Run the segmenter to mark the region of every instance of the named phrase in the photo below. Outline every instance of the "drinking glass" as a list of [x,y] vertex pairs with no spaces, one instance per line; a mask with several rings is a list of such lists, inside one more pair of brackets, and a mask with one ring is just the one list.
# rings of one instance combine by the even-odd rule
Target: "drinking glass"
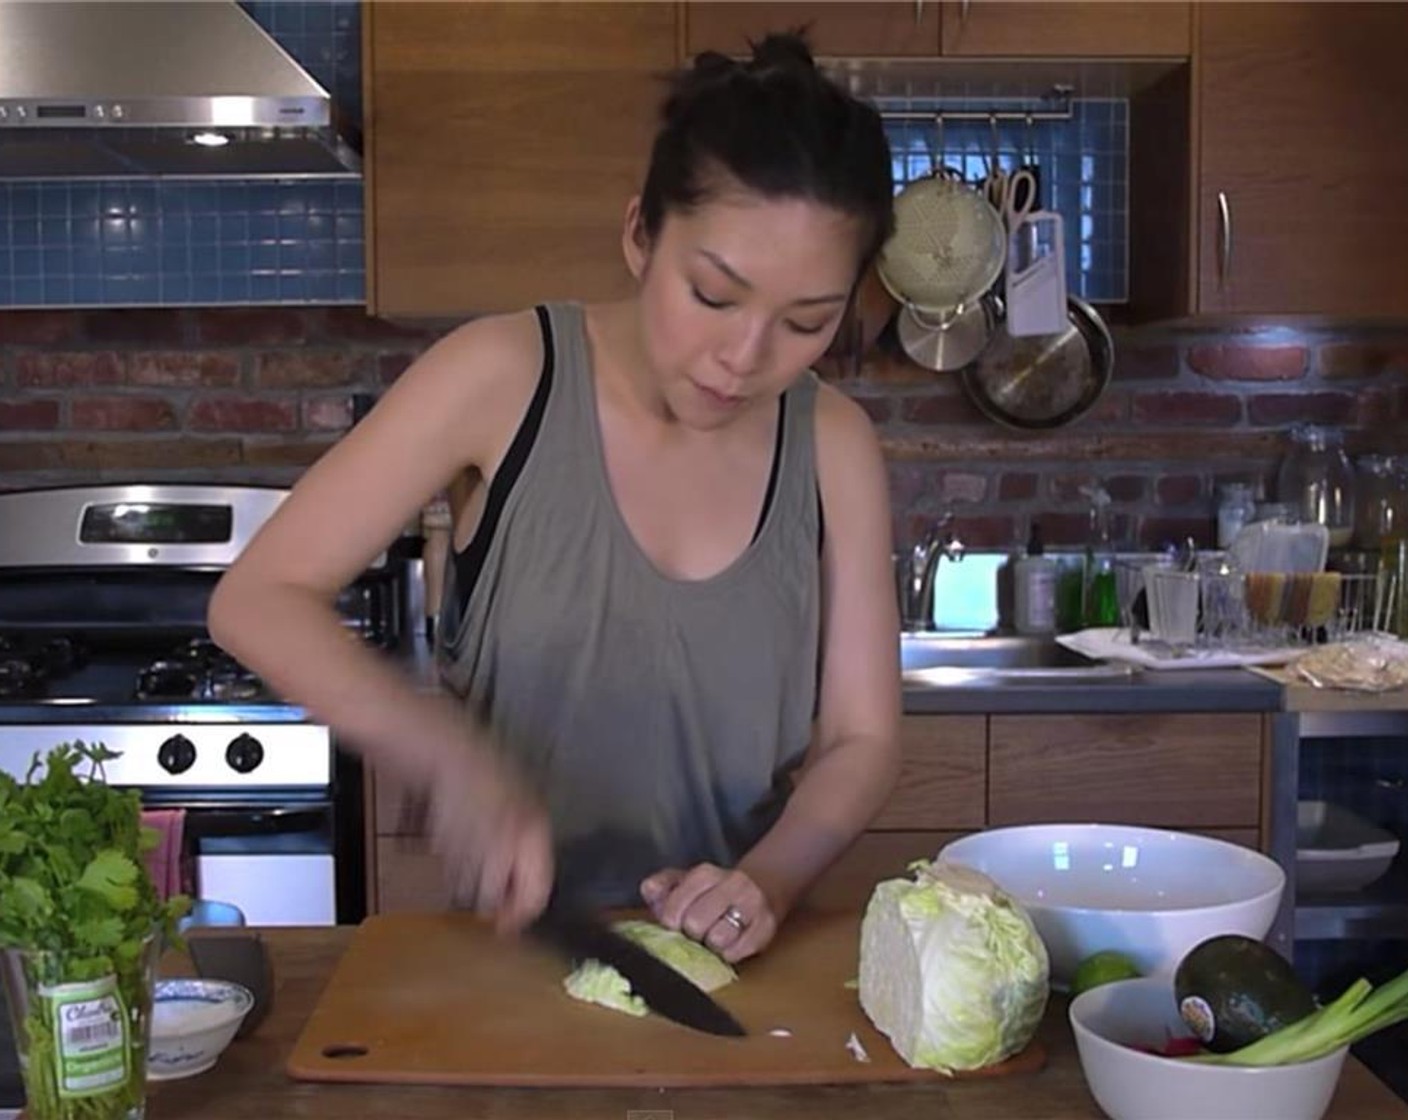
[[1145,569],[1145,578],[1148,595],[1151,633],[1178,653],[1192,647],[1197,639],[1200,579],[1198,573],[1160,567],[1151,565]]
[[131,960],[117,959],[109,970],[94,970],[91,956],[76,960],[59,951],[8,947],[0,950],[0,976],[8,1002],[23,1077],[27,1120],[143,1120],[145,1113],[146,1056],[149,1046],[155,971],[162,941],[154,930]]

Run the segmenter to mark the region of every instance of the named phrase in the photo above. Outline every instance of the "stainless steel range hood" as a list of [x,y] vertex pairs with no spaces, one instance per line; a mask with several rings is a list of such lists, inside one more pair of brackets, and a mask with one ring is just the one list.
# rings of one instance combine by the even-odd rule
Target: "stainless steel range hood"
[[182,0],[178,2],[130,2],[126,0],[0,0],[0,180],[72,178],[357,178],[361,159],[333,128],[331,97],[233,0]]

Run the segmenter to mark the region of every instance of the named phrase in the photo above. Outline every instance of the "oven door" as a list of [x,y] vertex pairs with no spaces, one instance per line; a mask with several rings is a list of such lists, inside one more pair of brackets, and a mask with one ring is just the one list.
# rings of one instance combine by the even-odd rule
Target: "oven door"
[[275,926],[298,925],[324,926],[337,924],[337,905],[333,810],[330,802],[276,805],[262,804],[187,808],[185,822],[186,846],[193,859],[196,898],[233,904],[242,911],[248,924]]

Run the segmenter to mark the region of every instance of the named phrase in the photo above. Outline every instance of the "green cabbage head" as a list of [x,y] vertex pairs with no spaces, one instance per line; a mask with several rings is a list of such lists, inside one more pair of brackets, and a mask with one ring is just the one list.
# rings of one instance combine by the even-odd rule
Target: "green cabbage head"
[[[613,929],[641,946],[706,992],[711,992],[738,978],[735,970],[711,950],[683,934],[644,920],[626,919],[612,923]],[[636,1016],[644,1016],[649,1012],[644,1000],[634,994],[625,978],[615,969],[596,960],[586,960],[579,965],[563,981],[564,987],[570,996]]]
[[1046,948],[1025,910],[984,874],[958,866],[921,862],[913,866],[913,878],[882,881],[875,887],[862,920],[858,993],[863,1010],[909,1065],[948,1073],[995,1064],[1026,1047],[1043,1016],[1049,992],[1049,963]]

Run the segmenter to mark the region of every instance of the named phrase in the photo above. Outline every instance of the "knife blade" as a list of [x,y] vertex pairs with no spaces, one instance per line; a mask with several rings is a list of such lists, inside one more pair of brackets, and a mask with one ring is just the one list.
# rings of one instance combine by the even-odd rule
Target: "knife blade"
[[746,1035],[746,1030],[732,1015],[695,984],[640,946],[613,930],[601,918],[581,908],[554,900],[530,927],[531,932],[577,961],[595,959],[614,968],[624,976],[635,993],[655,1012],[687,1027],[716,1035],[739,1037]]

